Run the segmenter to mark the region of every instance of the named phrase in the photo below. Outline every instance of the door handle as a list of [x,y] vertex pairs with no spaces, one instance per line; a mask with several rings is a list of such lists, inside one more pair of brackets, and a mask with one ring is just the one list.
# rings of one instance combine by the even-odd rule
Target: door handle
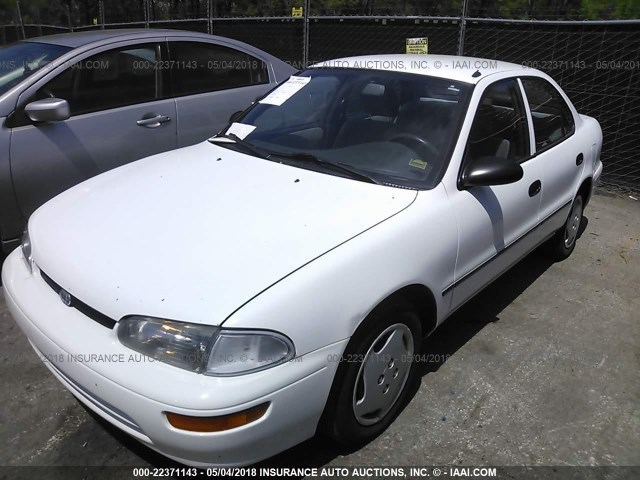
[[583,153],[579,153],[576,158],[576,166],[580,166],[583,163],[584,157]]
[[529,190],[528,192],[530,197],[533,197],[538,194],[541,190],[541,182],[540,180],[536,180],[530,185]]
[[164,115],[157,115],[155,116],[141,119],[136,122],[138,126],[143,126],[149,128],[157,128],[163,123],[170,121],[172,119],[168,116]]

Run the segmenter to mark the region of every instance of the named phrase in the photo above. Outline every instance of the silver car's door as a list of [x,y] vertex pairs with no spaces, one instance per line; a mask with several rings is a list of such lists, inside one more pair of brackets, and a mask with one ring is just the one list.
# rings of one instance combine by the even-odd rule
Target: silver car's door
[[463,167],[484,156],[498,157],[505,162],[518,162],[523,170],[523,177],[516,182],[503,185],[457,188],[449,194],[458,226],[459,237],[458,256],[455,271],[455,283],[444,292],[453,291],[452,308],[457,308],[535,246],[538,240],[537,228],[540,201],[542,168],[537,158],[531,158],[530,129],[518,79],[506,78],[487,86],[480,100],[467,141],[463,163]]
[[[163,69],[159,68],[165,46],[161,38],[156,41],[121,44],[117,47],[103,47],[79,57],[77,62],[55,71],[25,91],[20,97],[17,108],[10,120],[11,132],[10,160],[15,191],[22,213],[27,217],[40,205],[62,191],[92,176],[132,161],[177,147],[175,100],[165,98]],[[24,113],[24,106],[30,102],[47,97],[63,98],[69,102],[71,116],[67,120],[47,123],[31,122]]]
[[270,80],[268,64],[264,60],[237,49],[213,42],[175,39],[168,41],[169,47],[172,87],[172,93],[176,98],[178,118],[178,144],[182,147],[206,140],[226,126],[232,114],[245,109],[258,97],[264,94],[276,84]]

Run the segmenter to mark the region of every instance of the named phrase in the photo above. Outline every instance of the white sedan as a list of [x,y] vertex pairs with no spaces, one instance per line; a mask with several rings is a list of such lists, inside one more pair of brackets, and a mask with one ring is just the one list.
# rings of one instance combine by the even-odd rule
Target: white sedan
[[416,373],[422,339],[476,293],[540,244],[558,261],[570,255],[575,246],[582,214],[601,172],[602,133],[598,121],[578,113],[557,84],[544,73],[513,64],[461,57],[392,55],[348,58],[316,65],[295,76],[258,101],[209,142],[150,157],[95,177],[54,198],[32,215],[22,245],[7,258],[2,272],[6,301],[13,316],[51,372],[87,407],[152,449],[192,466],[249,464],[278,453],[322,431],[340,444],[360,445],[381,433],[403,408]]

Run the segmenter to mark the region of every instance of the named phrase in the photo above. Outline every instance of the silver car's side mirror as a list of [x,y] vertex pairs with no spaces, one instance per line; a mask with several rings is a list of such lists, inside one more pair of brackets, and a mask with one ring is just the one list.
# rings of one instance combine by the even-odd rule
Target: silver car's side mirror
[[46,98],[44,99],[35,101],[27,104],[24,110],[27,117],[34,122],[53,122],[67,120],[70,116],[70,111],[68,102],[66,100],[58,98]]

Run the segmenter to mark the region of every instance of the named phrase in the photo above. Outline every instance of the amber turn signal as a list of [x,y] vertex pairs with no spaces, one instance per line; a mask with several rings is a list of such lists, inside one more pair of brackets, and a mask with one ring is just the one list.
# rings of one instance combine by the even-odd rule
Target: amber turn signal
[[269,405],[269,401],[246,410],[227,415],[211,417],[201,417],[189,416],[168,412],[164,412],[170,424],[175,428],[188,431],[199,432],[218,432],[228,430],[252,423],[262,417],[267,412]]

